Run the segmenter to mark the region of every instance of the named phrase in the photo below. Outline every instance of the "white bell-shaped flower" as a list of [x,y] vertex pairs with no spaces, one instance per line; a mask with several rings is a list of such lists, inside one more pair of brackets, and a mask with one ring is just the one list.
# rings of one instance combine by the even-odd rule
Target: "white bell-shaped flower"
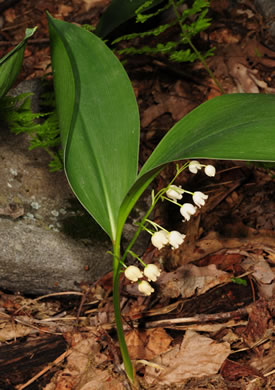
[[214,177],[216,173],[216,171],[215,167],[211,165],[207,165],[204,170],[206,175],[212,177]]
[[195,161],[191,161],[188,167],[189,171],[192,173],[196,174],[198,171],[199,170],[200,170],[202,166],[201,165],[198,161],[194,160]]
[[127,267],[125,271],[125,274],[126,278],[127,278],[133,282],[135,282],[139,279],[143,277],[143,274],[138,267],[132,265],[128,267]]
[[169,234],[169,243],[172,247],[172,249],[176,249],[183,243],[186,236],[177,231],[171,231]]
[[167,197],[171,199],[176,201],[182,199],[182,194],[184,191],[180,186],[172,185],[171,184],[166,192]]
[[144,274],[148,279],[149,283],[151,281],[155,282],[160,275],[160,269],[154,264],[147,264],[144,270]]
[[168,240],[168,232],[164,231],[165,230],[161,230],[154,233],[151,238],[151,241],[154,246],[160,250],[161,249],[166,245],[167,245],[169,241]]
[[208,199],[208,195],[205,194],[199,191],[195,191],[197,192],[194,192],[193,196],[193,200],[196,205],[196,206],[200,207],[205,205],[205,200]]
[[197,207],[193,206],[193,204],[188,203],[184,203],[180,209],[181,216],[182,215],[185,219],[185,220],[189,221],[191,216],[195,214],[197,210]]
[[152,287],[148,282],[143,280],[144,281],[141,281],[138,285],[138,290],[144,294],[148,296],[150,295],[154,292],[154,288],[152,288]]

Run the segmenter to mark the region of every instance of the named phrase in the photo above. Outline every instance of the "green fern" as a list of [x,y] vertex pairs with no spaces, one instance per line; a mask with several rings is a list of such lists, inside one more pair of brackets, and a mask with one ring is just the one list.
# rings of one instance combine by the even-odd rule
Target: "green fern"
[[[2,121],[6,123],[11,131],[17,134],[22,133],[26,133],[30,135],[30,143],[29,150],[40,147],[47,151],[51,159],[49,166],[51,172],[63,169],[63,162],[60,144],[61,146],[60,133],[58,123],[57,114],[55,110],[48,113],[33,113],[31,107],[31,99],[32,93],[24,93],[14,97],[10,96],[6,96],[0,99],[0,117]],[[54,96],[53,92],[45,94],[42,100],[42,105],[53,106]]]
[[[112,44],[117,44],[123,41],[130,41],[134,42],[135,39],[139,39],[139,47],[135,47],[134,44],[130,47],[117,50],[118,54],[122,54],[131,55],[140,54],[168,56],[169,60],[179,62],[192,62],[197,59],[206,58],[213,55],[214,48],[213,48],[198,56],[198,53],[190,49],[190,42],[196,35],[210,26],[211,19],[207,18],[209,6],[209,1],[205,0],[194,0],[191,8],[186,8],[181,11],[179,7],[183,5],[186,0],[169,0],[165,5],[161,6],[154,12],[149,13],[145,11],[154,3],[154,0],[149,0],[136,10],[136,23],[144,23],[158,15],[162,14],[170,8],[175,6],[177,10],[172,20],[167,23],[162,24],[148,31],[129,34],[121,36],[112,42]],[[170,30],[177,25],[180,27],[177,41],[167,41],[167,36]],[[152,37],[152,46],[142,45],[142,39]],[[157,37],[159,43],[155,44],[154,37]]]

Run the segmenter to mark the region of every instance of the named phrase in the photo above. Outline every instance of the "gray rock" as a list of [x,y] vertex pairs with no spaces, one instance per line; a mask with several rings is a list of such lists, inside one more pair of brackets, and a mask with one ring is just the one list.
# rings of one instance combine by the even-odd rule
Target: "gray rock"
[[89,244],[71,238],[62,233],[58,232],[48,231],[40,227],[31,224],[27,225],[23,220],[19,221],[13,221],[2,218],[0,222],[0,244],[2,249],[0,256],[0,287],[6,289],[23,293],[34,294],[46,294],[52,292],[75,290],[79,290],[79,283],[84,282],[89,283],[97,279],[112,267],[112,261],[111,257],[107,252],[110,248],[109,242],[105,240],[90,239]]
[[[67,182],[64,172],[50,173],[48,169],[49,158],[46,152],[41,149],[28,150],[29,143],[26,134],[14,135],[8,129],[2,126],[0,130],[0,231],[0,288],[31,294],[45,294],[58,291],[79,290],[79,282],[92,283],[112,269],[112,256],[106,252],[111,250],[111,243],[109,239],[93,219],[82,207],[72,192]],[[146,247],[149,239],[148,234],[144,234],[138,242],[135,248],[136,253],[142,254]],[[133,226],[129,224],[125,232],[126,242],[130,239],[134,230]],[[141,210],[136,209],[137,216],[144,210],[142,205]]]
[[110,240],[81,206],[70,189],[63,172],[50,173],[48,169],[48,155],[42,150],[29,151],[27,138],[24,134],[16,135],[12,134],[3,127],[0,132],[0,155],[1,159],[0,174],[0,240],[1,244],[0,265],[0,287],[15,291],[33,294],[78,289],[76,282],[93,282],[112,268],[112,260],[107,251],[111,249]]

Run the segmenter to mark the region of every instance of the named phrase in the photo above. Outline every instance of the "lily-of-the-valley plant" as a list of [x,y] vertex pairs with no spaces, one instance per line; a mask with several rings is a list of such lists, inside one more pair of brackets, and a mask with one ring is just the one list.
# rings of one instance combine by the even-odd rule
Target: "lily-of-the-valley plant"
[[[118,339],[125,370],[131,383],[135,382],[134,368],[130,359],[125,340],[120,310],[120,298],[119,283],[122,271],[130,267],[127,273],[133,283],[137,283],[140,292],[150,297],[159,276],[160,269],[157,264],[144,264],[136,269],[130,268],[132,264],[128,264],[130,256],[139,261],[131,249],[140,232],[147,229],[152,236],[152,242],[159,250],[167,245],[176,250],[184,241],[185,235],[175,230],[169,232],[148,219],[159,199],[168,199],[178,207],[184,221],[190,220],[207,199],[207,195],[197,191],[191,194],[189,203],[180,203],[184,190],[173,181],[169,183],[169,187],[152,197],[152,204],[137,229],[125,252],[121,254],[121,240],[125,223],[132,209],[142,194],[167,163],[175,161],[188,161],[182,165],[194,173],[204,170],[207,175],[215,176],[215,166],[202,164],[205,159],[251,160],[258,161],[274,161],[275,129],[274,95],[252,94],[238,94],[218,96],[202,104],[176,123],[160,142],[142,167],[138,171],[139,139],[140,131],[138,106],[131,83],[120,61],[99,37],[75,25],[55,19],[48,14],[52,65],[54,80],[57,111],[61,134],[61,139],[64,156],[64,168],[69,182],[77,198],[111,239],[113,262],[113,299]],[[30,34],[27,30],[26,39],[0,61],[0,95],[3,96],[8,90],[18,74],[22,63],[25,45]]]
[[[144,264],[132,250],[133,245],[142,229],[152,235],[152,244],[159,250],[168,245],[175,250],[184,242],[185,235],[177,230],[169,231],[157,224],[149,218],[155,206],[160,199],[174,203],[183,217],[183,221],[189,221],[192,217],[207,200],[207,195],[199,191],[188,192],[175,184],[175,177],[165,189],[152,196],[152,204],[139,224],[135,233],[124,253],[121,252],[121,240],[125,223],[132,209],[142,194],[167,163],[175,161],[183,161],[182,167],[177,170],[176,177],[187,168],[193,173],[204,171],[210,177],[215,175],[215,167],[202,163],[206,159],[249,160],[260,161],[274,161],[275,129],[275,96],[259,94],[238,94],[218,96],[202,104],[176,123],[160,142],[142,167],[138,172],[139,138],[139,111],[131,83],[120,61],[99,37],[75,25],[55,19],[48,14],[52,62],[58,118],[61,132],[61,139],[64,156],[64,167],[69,182],[77,198],[110,238],[113,258],[113,300],[118,339],[125,370],[131,383],[135,382],[136,378],[125,340],[120,310],[120,297],[119,284],[122,271],[134,283],[138,284],[139,291],[150,299],[161,270],[158,264]],[[29,36],[34,33],[35,29],[27,31],[26,38],[18,46],[0,61],[0,95],[3,96],[8,90],[19,72],[23,59],[24,47]],[[190,202],[182,203],[183,193],[190,195]],[[138,267],[133,262],[129,263],[129,257],[142,264]]]
[[[122,271],[129,258],[132,247],[140,232],[147,229],[153,233],[152,242],[159,249],[166,245],[176,249],[183,243],[185,235],[177,231],[167,232],[148,220],[151,213],[160,197],[164,197],[175,203],[185,222],[189,220],[206,201],[206,195],[192,193],[189,203],[180,203],[181,188],[170,187],[152,197],[152,204],[137,229],[125,252],[121,254],[121,241],[124,225],[134,205],[145,190],[168,162],[188,160],[181,169],[187,169],[194,173],[203,170],[209,176],[215,176],[215,168],[211,165],[203,164],[203,159],[274,160],[275,134],[274,130],[275,116],[274,108],[275,98],[271,95],[240,94],[219,96],[204,103],[191,112],[173,126],[138,172],[139,138],[139,112],[132,86],[122,65],[110,49],[97,36],[69,23],[55,19],[48,15],[51,46],[51,54],[57,105],[64,156],[64,164],[67,177],[74,192],[80,201],[111,239],[113,259],[113,299],[117,331],[124,367],[131,383],[135,381],[134,368],[130,359],[125,340],[120,310],[120,298],[119,283]],[[131,269],[128,273],[136,280],[140,292],[149,296],[153,291],[152,281],[157,278],[158,272],[149,275],[150,283],[146,275],[146,268],[139,271]],[[169,185],[175,185],[173,180]]]

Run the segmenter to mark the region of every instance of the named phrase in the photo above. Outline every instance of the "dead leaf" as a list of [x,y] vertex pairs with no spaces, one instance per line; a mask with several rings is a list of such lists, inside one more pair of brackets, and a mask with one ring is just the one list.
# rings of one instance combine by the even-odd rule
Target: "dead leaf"
[[159,370],[150,366],[145,368],[145,379],[147,383],[154,384],[173,384],[180,383],[187,378],[196,377],[201,377],[207,375],[213,375],[217,373],[224,361],[230,353],[230,346],[228,342],[218,343],[208,337],[202,336],[195,332],[188,329],[181,344],[176,346],[169,351],[154,359],[154,363],[160,365],[163,369]]
[[260,80],[255,76],[259,73],[257,69],[251,69],[247,67],[241,63],[237,62],[235,58],[229,58],[228,64],[229,72],[236,84],[237,88],[237,92],[242,93],[259,93],[261,88],[262,89],[267,92],[274,93],[275,89],[268,87],[267,83],[262,80]]
[[[67,360],[67,364],[64,370],[59,372],[52,380],[45,390],[71,390],[75,389],[82,390],[104,390],[108,389],[117,390],[123,390],[123,387],[120,381],[112,377],[112,371],[107,369],[102,370],[98,368],[99,365],[107,361],[107,356],[100,352],[101,347],[97,337],[93,332],[88,335],[83,335],[79,333],[73,335],[72,346],[72,351]],[[53,383],[56,387],[51,387]]]
[[234,33],[231,28],[223,27],[224,28],[216,29],[209,34],[209,36],[210,40],[216,42],[214,43],[227,44],[231,44],[240,42],[241,38],[241,34],[239,33]]
[[232,361],[227,359],[222,369],[222,375],[226,380],[231,381],[235,381],[241,378],[251,376],[258,376],[262,377],[258,370],[247,365]]
[[204,237],[198,241],[194,242],[188,242],[188,246],[183,243],[178,264],[184,264],[204,258],[205,256],[222,250],[237,249],[239,254],[242,249],[242,253],[249,248],[249,257],[251,252],[258,250],[258,249],[262,251],[263,249],[269,253],[271,251],[275,252],[275,232],[263,229],[257,230],[251,228],[247,228],[247,231],[242,230],[242,234],[241,236],[236,231],[237,236],[226,237],[219,234],[217,232],[211,231]]
[[257,282],[259,290],[260,296],[267,299],[274,297],[275,289],[275,275],[274,271],[263,257],[264,256],[255,255],[251,254],[250,257],[245,260],[242,264],[242,268],[247,271],[251,271],[253,276]]
[[110,1],[108,0],[83,0],[84,6],[85,6],[85,10],[88,11],[92,8],[97,6],[104,7],[108,5]]
[[124,390],[125,388],[123,384],[120,380],[113,377],[110,374],[107,370],[104,371],[100,370],[96,370],[94,377],[91,381],[87,382],[84,386],[77,388],[80,390]]
[[11,23],[13,23],[15,21],[16,17],[16,13],[15,9],[11,8],[8,8],[4,13],[4,15],[6,22]]
[[24,337],[30,334],[34,333],[38,333],[38,330],[37,330],[32,327],[16,323],[5,323],[5,322],[1,324],[2,328],[1,330],[0,328],[0,342],[17,339],[17,338]]
[[247,326],[242,335],[247,345],[252,346],[260,340],[264,338],[266,332],[269,327],[269,323],[271,318],[266,300],[260,299],[248,307],[247,310],[249,316],[249,320]]
[[73,10],[73,8],[74,7],[70,6],[64,4],[60,4],[58,7],[58,16],[63,18],[64,17],[68,16]]
[[125,337],[131,359],[136,360],[143,359],[150,360],[164,352],[166,352],[172,340],[172,339],[163,328],[157,328],[153,329],[149,329],[144,331],[140,331],[135,329],[127,333]]
[[162,115],[166,113],[171,113],[172,117],[175,121],[178,121],[194,108],[195,108],[196,104],[188,99],[177,96],[171,95],[163,94],[159,104],[152,105],[144,111],[141,120],[141,126],[146,127],[153,121]]
[[217,285],[230,281],[231,279],[230,275],[223,271],[217,270],[215,263],[201,268],[191,264],[186,264],[173,272],[167,273],[163,272],[158,280],[158,284],[163,295],[168,297],[175,298],[179,296],[186,298],[193,296],[195,293],[198,295],[202,294]]
[[261,371],[262,372],[267,373],[273,370],[274,369],[275,355],[275,350],[274,345],[271,344],[271,345],[267,353],[263,356],[259,356],[257,355],[252,358],[250,362],[250,365],[254,368]]

